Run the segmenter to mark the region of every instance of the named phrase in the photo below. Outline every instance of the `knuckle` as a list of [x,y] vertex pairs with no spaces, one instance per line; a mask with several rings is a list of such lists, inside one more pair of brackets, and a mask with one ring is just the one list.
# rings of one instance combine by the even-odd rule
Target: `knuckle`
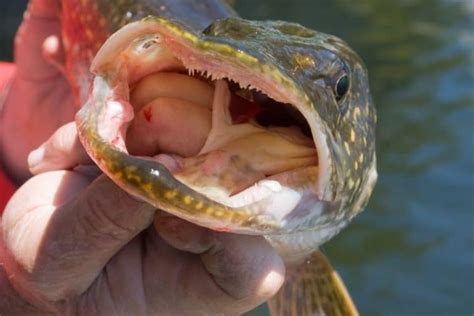
[[103,177],[95,181],[91,187],[90,186],[83,197],[82,206],[83,210],[77,212],[78,220],[85,233],[104,242],[108,240],[112,242],[128,240],[152,223],[153,215],[152,208],[145,204],[138,203],[130,198],[127,193],[119,189],[109,180]]

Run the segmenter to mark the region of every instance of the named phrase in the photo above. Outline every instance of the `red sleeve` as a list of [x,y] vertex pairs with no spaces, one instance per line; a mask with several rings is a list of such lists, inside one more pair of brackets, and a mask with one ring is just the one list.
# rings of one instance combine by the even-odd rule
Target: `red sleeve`
[[[5,207],[7,202],[14,192],[15,191],[15,187],[0,168],[0,216]],[[13,64],[6,63],[0,62],[0,92],[4,90],[8,82],[15,72],[15,68]]]

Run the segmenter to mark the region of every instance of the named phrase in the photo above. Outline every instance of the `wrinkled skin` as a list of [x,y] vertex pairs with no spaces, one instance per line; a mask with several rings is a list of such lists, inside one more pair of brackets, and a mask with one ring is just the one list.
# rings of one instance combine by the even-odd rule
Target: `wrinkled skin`
[[[19,190],[7,208],[3,221],[4,236],[10,251],[3,259],[8,275],[12,275],[11,282],[19,294],[30,304],[39,310],[62,314],[136,315],[169,313],[173,314],[214,313],[241,313],[266,300],[282,282],[282,263],[263,239],[214,233],[175,218],[157,217],[154,226],[147,229],[153,221],[155,210],[148,205],[135,201],[104,177],[99,178],[90,184],[90,178],[79,172],[58,171],[45,173],[33,178]],[[39,189],[46,181],[49,185],[48,191]],[[29,196],[32,191],[38,192],[34,197]]]
[[[30,156],[30,169],[34,174],[43,173],[32,178],[18,190],[5,211],[2,221],[2,240],[0,254],[0,313],[5,315],[74,314],[131,315],[164,313],[185,314],[208,313],[241,313],[266,300],[277,291],[283,279],[283,263],[263,238],[241,236],[212,232],[172,217],[155,216],[156,210],[148,205],[131,198],[105,177],[99,175],[95,167],[85,167],[71,171],[53,171],[91,163],[78,141],[74,125],[69,124],[59,130],[37,151]],[[6,157],[10,170],[20,178],[28,178],[26,153],[62,122],[70,117],[73,108],[67,84],[60,72],[42,57],[43,42],[50,35],[57,34],[59,28],[54,1],[38,1],[33,2],[17,39],[16,62],[19,68],[7,105],[9,109],[8,124],[23,113],[19,106],[37,110],[34,117],[24,118],[39,123],[28,130],[35,137],[31,143],[22,143],[15,159]],[[50,39],[45,45],[47,55],[60,58],[61,54],[57,41]],[[53,121],[49,121],[53,107],[61,109]],[[20,144],[4,142],[8,149]],[[28,77],[38,73],[45,76],[40,78]],[[39,72],[26,72],[34,66]],[[30,59],[24,58],[27,51]]]

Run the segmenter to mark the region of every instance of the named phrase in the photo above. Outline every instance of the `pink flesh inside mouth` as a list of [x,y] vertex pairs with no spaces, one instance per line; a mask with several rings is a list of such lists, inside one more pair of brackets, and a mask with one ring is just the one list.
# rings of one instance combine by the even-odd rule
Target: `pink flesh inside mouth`
[[[125,78],[129,84],[115,83],[113,101],[109,101],[104,108],[100,132],[105,139],[110,139],[120,149],[132,155],[161,162],[182,183],[218,202],[231,207],[245,207],[264,199],[273,200],[267,207],[277,219],[283,219],[301,202],[304,194],[318,195],[319,167],[318,154],[309,125],[301,113],[288,103],[279,102],[268,95],[275,96],[281,100],[281,89],[262,80],[262,87],[251,84],[244,71],[212,58],[203,59],[180,46],[173,39],[155,36],[132,44],[115,56],[102,52],[95,60],[96,67],[102,71],[116,67],[121,74],[116,77]],[[118,103],[123,111],[134,115],[116,115]],[[111,59],[116,61],[119,66],[103,63]]]

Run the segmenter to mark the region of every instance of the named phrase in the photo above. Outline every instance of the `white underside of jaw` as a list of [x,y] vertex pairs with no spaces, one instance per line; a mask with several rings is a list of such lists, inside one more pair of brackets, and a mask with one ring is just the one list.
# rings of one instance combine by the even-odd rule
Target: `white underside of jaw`
[[295,190],[275,180],[261,180],[253,185],[253,186],[241,192],[222,201],[222,203],[228,206],[236,208],[242,208],[257,203],[264,202],[268,210],[271,210],[271,214],[279,221],[283,220],[286,216],[292,212],[300,202],[302,198],[302,193]]

